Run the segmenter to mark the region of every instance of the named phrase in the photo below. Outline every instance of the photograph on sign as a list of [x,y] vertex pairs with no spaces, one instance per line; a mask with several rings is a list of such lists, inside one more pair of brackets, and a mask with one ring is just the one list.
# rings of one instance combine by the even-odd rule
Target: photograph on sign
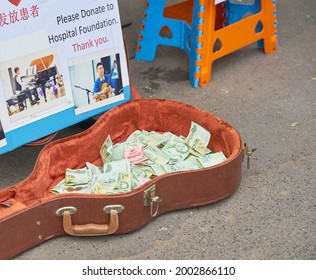
[[105,55],[105,51],[95,54],[70,60],[69,63],[69,72],[74,102],[75,113],[78,114],[104,106],[124,99],[124,94],[121,69],[121,62],[119,53],[114,49],[107,53],[110,55]]
[[98,0],[90,1],[78,0],[74,6],[70,1],[54,0],[24,0],[14,3],[7,1],[1,5],[0,22],[0,116],[7,143],[5,147],[0,147],[0,154],[27,143],[32,140],[41,138],[59,130],[106,111],[115,106],[131,99],[131,94],[126,56],[122,33],[118,0]]
[[8,61],[0,64],[0,70],[2,82],[4,89],[4,94],[9,120],[11,123],[32,117],[33,116],[37,118],[39,113],[51,110],[55,107],[67,102],[65,90],[63,85],[62,74],[60,71],[60,65],[57,54],[53,48],[40,53],[38,52]]
[[2,147],[6,145],[7,144],[6,142],[5,135],[3,129],[1,119],[0,122],[0,147]]

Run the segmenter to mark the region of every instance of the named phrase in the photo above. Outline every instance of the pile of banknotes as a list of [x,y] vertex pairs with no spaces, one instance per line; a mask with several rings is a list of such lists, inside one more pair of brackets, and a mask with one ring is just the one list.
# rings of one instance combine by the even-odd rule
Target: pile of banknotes
[[211,137],[211,133],[196,123],[192,121],[188,137],[178,136],[170,132],[160,133],[153,131],[137,130],[129,136],[125,142],[114,144],[113,143],[109,134],[101,148],[100,153],[103,162],[103,166],[96,166],[88,162],[85,167],[78,169],[66,169],[65,174],[65,178],[56,186],[50,191],[55,194],[70,193],[75,192],[89,194],[114,194],[128,192],[142,185],[152,179],[167,173],[200,169],[209,167],[223,162],[226,158],[223,152],[212,152],[208,147]]

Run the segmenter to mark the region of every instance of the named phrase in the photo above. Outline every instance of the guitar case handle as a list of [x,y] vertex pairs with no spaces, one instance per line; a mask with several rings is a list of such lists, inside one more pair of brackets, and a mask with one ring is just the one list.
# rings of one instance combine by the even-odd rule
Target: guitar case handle
[[118,213],[120,212],[115,209],[111,209],[113,210],[110,210],[110,219],[109,224],[95,224],[73,225],[72,223],[71,212],[68,210],[63,211],[63,227],[65,232],[70,235],[75,236],[99,236],[108,235],[112,234],[116,232],[119,226],[119,222]]

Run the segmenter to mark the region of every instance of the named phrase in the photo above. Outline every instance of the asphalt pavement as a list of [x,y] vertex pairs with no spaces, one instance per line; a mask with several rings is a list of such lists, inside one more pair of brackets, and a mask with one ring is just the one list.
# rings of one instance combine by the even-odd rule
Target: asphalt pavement
[[[143,98],[166,98],[191,104],[218,116],[234,126],[248,145],[256,150],[250,160],[250,168],[243,164],[241,187],[231,196],[220,202],[206,206],[181,210],[161,215],[140,229],[128,234],[99,237],[77,237],[65,236],[51,239],[15,257],[20,260],[31,259],[92,259],[96,260],[126,259],[130,260],[155,259],[233,259],[269,259],[273,260],[316,259],[316,253],[316,65],[316,1],[277,0],[277,9],[279,41],[277,52],[266,54],[254,44],[249,45],[215,61],[212,68],[211,80],[205,87],[193,88],[189,81],[189,57],[181,49],[159,45],[154,62],[136,60],[134,56],[143,9],[144,0],[118,0],[122,23],[127,25],[123,30],[130,58],[130,80]],[[13,151],[0,156],[0,188],[8,187],[24,179],[32,170],[41,147],[21,147]],[[75,125],[59,132],[57,139],[83,131]]]

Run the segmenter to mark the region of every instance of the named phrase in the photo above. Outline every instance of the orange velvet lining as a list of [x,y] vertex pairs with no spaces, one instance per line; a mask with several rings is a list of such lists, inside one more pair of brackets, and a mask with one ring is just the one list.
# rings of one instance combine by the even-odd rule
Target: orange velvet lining
[[[136,130],[142,130],[162,132],[169,131],[177,135],[187,136],[189,131],[192,120],[211,132],[211,140],[208,147],[214,151],[223,151],[227,158],[231,160],[237,155],[241,148],[241,140],[237,131],[230,125],[221,119],[207,112],[193,106],[176,101],[161,99],[138,99],[120,105],[103,114],[99,119],[92,127],[81,133],[52,142],[43,149],[39,155],[33,171],[26,179],[15,185],[0,191],[0,212],[0,219],[16,210],[20,210],[34,204],[40,203],[57,196],[49,192],[56,184],[64,178],[66,168],[82,168],[88,162],[101,165],[102,163],[99,152],[102,145],[109,133],[114,144],[126,140],[128,136]],[[13,205],[9,208],[1,204],[4,202],[8,202]]]

